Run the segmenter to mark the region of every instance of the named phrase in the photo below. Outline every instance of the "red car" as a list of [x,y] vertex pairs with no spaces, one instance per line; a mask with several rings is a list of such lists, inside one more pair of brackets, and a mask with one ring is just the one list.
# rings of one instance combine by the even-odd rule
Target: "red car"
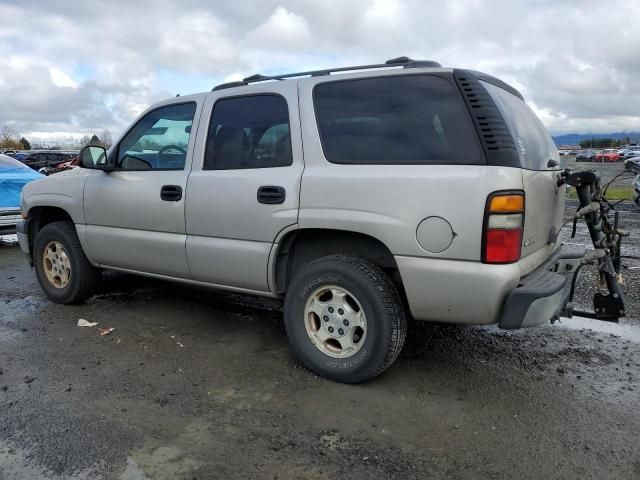
[[606,151],[603,153],[597,153],[595,156],[594,161],[598,162],[602,161],[609,162],[616,162],[620,160],[620,155],[616,152],[618,151]]

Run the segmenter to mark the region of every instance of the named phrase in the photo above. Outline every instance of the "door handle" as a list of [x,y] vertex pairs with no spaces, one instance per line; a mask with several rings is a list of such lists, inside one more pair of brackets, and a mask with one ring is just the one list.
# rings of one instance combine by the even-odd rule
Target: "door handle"
[[279,186],[260,186],[257,192],[257,199],[259,203],[266,204],[282,204],[285,200],[286,196],[286,192],[284,188]]
[[182,187],[178,185],[165,185],[161,187],[160,198],[165,201],[172,201],[176,202],[182,199]]

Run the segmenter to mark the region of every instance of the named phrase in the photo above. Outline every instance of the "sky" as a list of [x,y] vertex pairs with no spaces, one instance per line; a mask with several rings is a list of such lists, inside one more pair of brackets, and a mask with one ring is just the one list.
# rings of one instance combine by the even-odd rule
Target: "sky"
[[552,134],[640,131],[640,3],[636,0],[455,0],[443,1],[421,0],[112,0],[108,1],[76,0],[0,0],[0,125],[8,124],[21,135],[42,140],[64,138],[108,131],[115,137],[148,105],[166,97],[210,90],[214,85],[257,73],[270,74],[338,66],[377,63],[402,55],[439,61],[443,66],[475,69],[497,76],[518,88]]

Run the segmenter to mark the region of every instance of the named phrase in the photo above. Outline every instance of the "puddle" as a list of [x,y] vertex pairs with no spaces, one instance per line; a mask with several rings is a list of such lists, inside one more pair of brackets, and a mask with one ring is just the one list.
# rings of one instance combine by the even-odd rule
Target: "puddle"
[[125,471],[120,475],[120,480],[151,480],[144,473],[138,465],[130,456],[127,460]]
[[61,476],[56,474],[52,471],[36,464],[29,460],[29,453],[21,449],[15,448],[0,440],[0,479],[5,480],[79,480],[94,478],[101,478],[92,475],[90,471],[77,472],[73,474]]
[[0,318],[3,323],[15,322],[26,317],[31,317],[41,306],[44,302],[42,298],[30,295],[23,298],[16,298],[4,299],[0,298]]
[[578,330],[587,329],[595,332],[613,334],[618,336],[623,339],[635,342],[640,344],[640,325],[636,324],[614,323],[590,319],[574,316],[572,319],[562,317],[560,321],[553,326],[557,328],[565,328],[573,330]]

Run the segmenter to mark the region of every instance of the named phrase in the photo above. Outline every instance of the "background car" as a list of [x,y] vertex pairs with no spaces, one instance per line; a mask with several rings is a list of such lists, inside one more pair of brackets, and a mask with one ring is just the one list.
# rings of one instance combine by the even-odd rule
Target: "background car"
[[625,161],[625,168],[635,174],[636,176],[632,183],[632,186],[634,190],[633,199],[634,203],[640,208],[640,156],[633,158]]
[[28,183],[37,179],[43,178],[43,176],[16,160],[8,156],[0,154],[0,235],[15,233],[15,229],[17,222],[21,219],[20,210],[20,200],[22,188]]
[[75,168],[79,165],[79,158],[77,156],[66,162],[56,165],[52,166],[48,166],[38,169],[38,172],[46,176],[63,171],[68,170]]
[[621,158],[623,158],[627,159],[636,157],[640,156],[640,149],[636,148],[631,148],[633,149],[627,149],[625,153]]
[[596,154],[596,151],[592,151],[588,150],[590,151],[584,151],[577,154],[576,159],[577,162],[591,162],[593,161]]
[[616,150],[606,150],[603,152],[597,153],[594,158],[594,162],[595,161],[616,162],[620,160],[620,156]]
[[35,170],[39,170],[46,167],[56,167],[61,164],[69,161],[76,157],[78,152],[59,151],[34,151],[27,157],[21,160],[26,165]]
[[28,151],[19,151],[8,155],[15,159],[22,162],[25,159],[31,154],[31,151],[27,150]]

